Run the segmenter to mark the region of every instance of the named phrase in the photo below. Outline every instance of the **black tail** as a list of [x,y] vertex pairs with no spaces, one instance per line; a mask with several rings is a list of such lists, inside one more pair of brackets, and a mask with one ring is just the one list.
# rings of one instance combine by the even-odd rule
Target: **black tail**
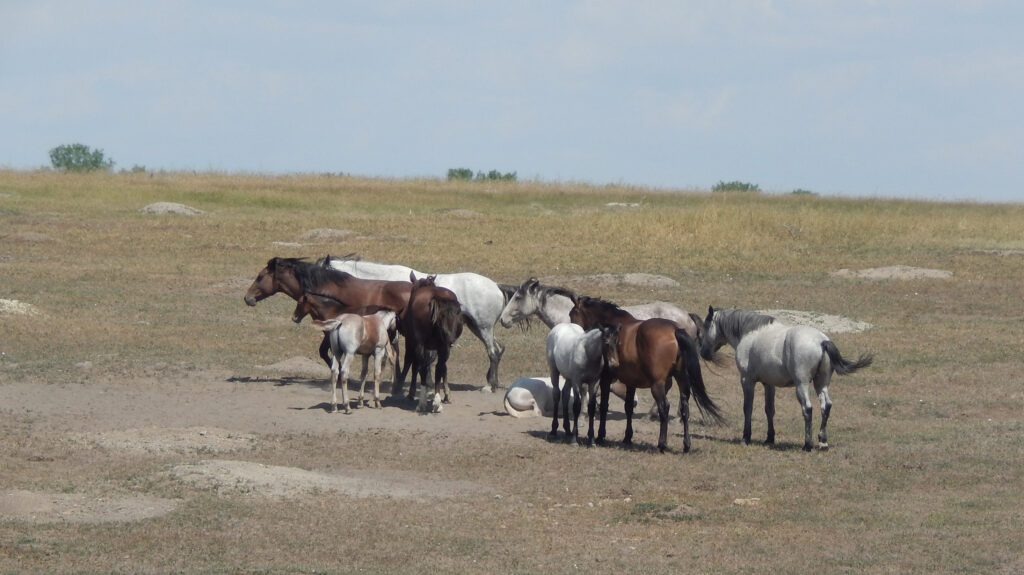
[[870,366],[873,361],[873,356],[870,354],[861,355],[856,361],[851,361],[843,358],[834,343],[830,340],[826,340],[821,344],[823,350],[830,358],[833,370],[840,375],[848,375],[862,368]]
[[721,424],[726,421],[719,408],[712,400],[708,394],[702,376],[698,346],[694,341],[685,331],[677,329],[675,333],[678,346],[677,362],[682,361],[689,387],[699,409],[706,418],[710,417],[715,423]]
[[435,298],[430,301],[431,322],[439,329],[447,343],[452,344],[460,337],[463,327],[463,317],[460,304],[456,301]]

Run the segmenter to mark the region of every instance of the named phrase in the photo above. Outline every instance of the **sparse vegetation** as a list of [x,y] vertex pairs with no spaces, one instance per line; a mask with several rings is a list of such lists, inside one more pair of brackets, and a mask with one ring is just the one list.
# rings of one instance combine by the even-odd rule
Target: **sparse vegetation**
[[479,171],[475,174],[470,168],[453,168],[448,170],[447,177],[448,181],[468,181],[472,180],[483,181],[506,181],[513,182],[517,180],[517,176],[516,172],[512,172],[502,173],[496,170],[491,170],[486,173]]
[[759,192],[760,190],[759,185],[740,181],[732,181],[728,182],[720,181],[712,187],[712,192]]
[[[626,187],[519,183],[513,187],[461,185],[439,179],[381,180],[345,177],[153,173],[150,177],[0,171],[0,297],[32,304],[40,314],[0,314],[0,482],[3,491],[69,493],[82,501],[129,495],[175,500],[175,511],[133,523],[46,523],[0,517],[0,572],[466,572],[470,573],[631,572],[798,573],[826,569],[840,573],[1012,573],[1021,571],[1024,485],[1019,302],[1024,300],[1024,206],[712,193],[657,193]],[[578,449],[544,439],[551,420],[488,437],[461,435],[444,426],[444,416],[459,413],[486,371],[478,341],[464,334],[449,363],[456,401],[428,430],[410,433],[373,424],[375,412],[338,420],[312,407],[323,395],[320,381],[265,373],[254,368],[288,357],[315,358],[318,336],[289,322],[293,302],[276,298],[247,309],[240,296],[269,257],[352,253],[432,271],[471,270],[513,285],[533,275],[557,285],[591,274],[645,272],[678,280],[678,286],[573,285],[621,304],[664,299],[699,314],[711,305],[812,310],[864,320],[877,327],[861,333],[834,336],[843,353],[875,352],[876,366],[852,377],[834,379],[829,452],[802,454],[802,419],[789,391],[777,393],[777,445],[764,447],[763,394],[755,395],[754,445],[740,445],[742,399],[735,367],[708,367],[704,381],[730,420],[724,428],[694,423],[694,451],[655,454],[656,425],[638,419],[634,448],[622,447],[622,403],[613,399],[608,448]],[[468,481],[484,489],[453,499],[359,498],[326,490],[286,500],[176,481],[168,472],[186,463],[232,459],[340,476],[356,468],[383,479],[406,472],[438,482]],[[253,436],[236,452],[143,449],[133,453],[68,438],[74,431],[153,428],[140,409],[164,410],[176,404],[222,406],[225,418],[202,433]],[[502,382],[544,373],[543,331],[496,328],[503,345]],[[951,270],[943,280],[873,281],[829,276],[837,268],[860,269],[900,264]],[[140,214],[140,206],[159,201],[179,202],[207,212],[201,219]],[[288,398],[279,413],[239,408],[257,390]],[[471,413],[473,421],[501,417],[501,395]],[[302,240],[305,231],[323,228],[351,230],[345,237]],[[28,389],[45,398],[31,408],[12,405]],[[119,414],[106,420],[92,409],[102,403]],[[637,202],[636,210],[608,209],[608,202]],[[669,444],[678,446],[681,426],[673,420]],[[301,422],[282,431],[273,427],[279,421]],[[819,545],[793,546],[814,534]],[[640,392],[642,414],[651,395]]]

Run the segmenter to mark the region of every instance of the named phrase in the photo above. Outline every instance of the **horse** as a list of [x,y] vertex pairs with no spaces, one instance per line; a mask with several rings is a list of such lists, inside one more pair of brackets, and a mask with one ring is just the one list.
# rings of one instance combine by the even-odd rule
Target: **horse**
[[[499,317],[502,326],[508,328],[535,315],[550,329],[557,324],[570,323],[569,314],[577,297],[575,292],[561,287],[542,285],[538,279],[531,277],[518,286],[506,303]],[[690,313],[670,303],[658,301],[621,307],[634,317],[641,320],[658,317],[674,321],[680,329],[684,329],[692,339],[699,342],[702,318],[696,314]]]
[[[532,316],[538,317],[549,329],[558,324],[570,323],[569,314],[578,296],[575,292],[561,287],[542,285],[537,278],[531,277],[522,283],[509,299],[503,310],[499,319],[502,325],[507,328],[525,320],[529,321]],[[672,321],[695,341],[700,341],[703,320],[700,316],[685,311],[670,303],[656,301],[647,303],[621,307],[637,319],[643,320],[659,317]],[[616,396],[625,399],[626,389],[620,382],[614,382],[611,390]],[[657,405],[651,407],[649,415],[652,419],[657,416]]]
[[[344,304],[345,308],[341,313],[357,313],[360,309],[375,305],[398,313],[406,307],[412,285],[407,281],[385,281],[361,279],[351,275],[308,262],[301,258],[288,258],[274,257],[267,262],[245,294],[244,299],[247,305],[254,306],[260,301],[281,291],[296,301],[303,293],[311,292],[329,295]],[[326,333],[319,350],[320,356],[329,367],[332,363],[329,353],[330,345]]]
[[[588,417],[589,421],[588,436],[588,446],[594,443],[594,415],[596,411],[596,399],[595,388],[604,373],[615,365],[609,365],[608,342],[618,334],[619,327],[600,326],[587,331],[575,324],[556,324],[550,331],[546,339],[546,355],[552,387],[552,424],[549,439],[556,438],[559,425],[559,402],[563,399],[563,426],[567,441],[575,445],[579,443],[578,430],[578,420],[581,409],[581,385],[587,384],[589,398]],[[571,429],[569,419],[569,407],[570,393],[573,397],[573,418]],[[565,378],[565,384],[559,387],[559,376]]]
[[[487,375],[488,385],[481,390],[492,392],[500,386],[498,378],[498,367],[505,348],[494,338],[494,327],[514,287],[500,284],[482,275],[469,272],[434,274],[436,285],[452,291],[456,296],[463,312],[465,325],[483,344],[489,360]],[[423,278],[427,274],[402,265],[377,263],[350,257],[332,257],[328,255],[321,263],[335,269],[349,273],[356,277],[380,280],[404,280],[412,274]]]
[[812,450],[812,406],[809,395],[809,386],[812,381],[820,403],[821,419],[818,441],[821,449],[828,449],[826,428],[832,404],[829,388],[832,372],[847,375],[872,364],[872,354],[861,355],[855,362],[843,358],[829,337],[817,329],[807,326],[789,326],[776,321],[774,317],[745,310],[729,308],[716,308],[711,306],[704,322],[705,335],[701,347],[701,356],[709,360],[716,351],[727,343],[735,349],[735,359],[744,396],[743,403],[744,418],[743,441],[748,445],[751,440],[751,420],[755,387],[759,381],[764,385],[765,406],[768,428],[765,444],[774,444],[775,387],[795,387],[797,399],[801,406],[805,424],[804,452]]
[[[536,417],[534,416],[551,417],[552,411],[553,388],[550,377],[522,377],[509,385],[504,396],[504,406],[507,413],[515,418]],[[569,398],[574,400],[574,395]]]
[[689,335],[669,320],[658,318],[640,320],[608,301],[589,297],[579,297],[570,313],[571,321],[589,330],[602,323],[621,327],[609,345],[609,364],[617,364],[601,382],[600,427],[598,433],[598,444],[604,441],[610,381],[613,377],[625,384],[627,389],[625,406],[627,426],[623,444],[631,444],[632,434],[633,399],[637,388],[649,388],[658,408],[660,424],[658,448],[663,453],[667,447],[668,402],[667,394],[674,378],[680,387],[679,416],[684,426],[684,452],[689,452],[691,446],[689,428],[689,397],[692,391],[700,413],[718,423],[724,421],[719,408],[708,395],[702,378],[697,345]]
[[442,384],[444,391],[443,403],[450,403],[450,393],[447,377],[447,365],[451,347],[461,334],[463,327],[463,316],[460,304],[454,292],[436,285],[432,276],[417,279],[412,272],[410,278],[412,290],[406,307],[400,316],[400,327],[407,340],[407,365],[411,354],[413,373],[409,393],[410,399],[415,396],[417,372],[423,387],[417,411],[426,412],[427,392],[426,380],[429,371],[428,350],[436,351],[437,357],[434,376],[433,413],[440,413],[442,400],[439,391]]
[[381,408],[380,387],[383,364],[387,358],[394,363],[397,357],[393,342],[396,336],[397,316],[394,311],[374,307],[362,309],[366,314],[343,313],[344,305],[332,297],[318,294],[306,293],[299,297],[292,319],[298,324],[307,314],[313,317],[312,325],[316,328],[322,330],[329,341],[332,357],[332,390],[331,413],[337,413],[337,388],[340,382],[342,386],[342,397],[346,415],[351,413],[347,389],[351,363],[355,354],[362,357],[362,368],[357,406],[364,406],[364,393],[368,360],[372,354],[374,361],[374,381],[373,408]]

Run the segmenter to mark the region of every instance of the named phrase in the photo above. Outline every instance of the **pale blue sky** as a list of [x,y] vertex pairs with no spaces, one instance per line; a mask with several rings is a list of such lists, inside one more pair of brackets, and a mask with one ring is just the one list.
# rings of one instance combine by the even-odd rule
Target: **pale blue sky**
[[25,170],[49,165],[49,149],[76,141],[102,150],[119,168],[275,173],[335,172],[382,177],[444,177],[450,167],[518,172],[519,178],[556,182],[620,183],[663,188],[709,188],[719,181],[744,180],[776,193],[801,188],[827,195],[1022,202],[1024,193],[1024,2],[975,0],[797,1],[378,1],[356,2],[0,0],[0,166]]

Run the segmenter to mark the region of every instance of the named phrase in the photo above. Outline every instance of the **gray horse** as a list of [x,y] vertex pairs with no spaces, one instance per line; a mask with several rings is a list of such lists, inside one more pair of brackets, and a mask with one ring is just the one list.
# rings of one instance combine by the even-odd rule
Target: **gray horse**
[[743,441],[749,444],[751,439],[751,419],[755,386],[759,381],[764,385],[765,405],[768,427],[766,444],[774,444],[775,387],[795,387],[797,399],[801,406],[805,423],[805,439],[803,449],[809,452],[812,448],[812,406],[809,395],[811,381],[820,402],[821,420],[818,442],[821,449],[828,449],[826,428],[832,404],[829,389],[832,372],[847,375],[872,364],[872,355],[863,355],[854,362],[843,358],[829,337],[817,329],[806,326],[790,326],[777,322],[773,317],[746,310],[710,307],[703,327],[704,335],[701,345],[701,356],[710,361],[715,352],[727,343],[735,349],[735,361],[740,374],[743,396],[744,424]]

